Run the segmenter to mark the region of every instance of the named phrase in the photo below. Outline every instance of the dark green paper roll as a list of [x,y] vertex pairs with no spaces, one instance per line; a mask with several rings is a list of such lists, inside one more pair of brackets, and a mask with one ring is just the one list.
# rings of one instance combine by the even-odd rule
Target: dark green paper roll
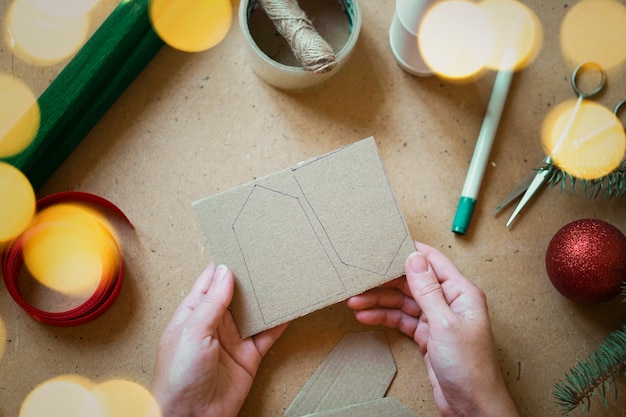
[[90,130],[163,46],[163,42],[153,30],[148,15],[149,0],[122,0],[120,3],[38,99],[41,116],[41,122],[37,133],[31,144],[19,154],[2,159],[20,169],[29,179],[34,189],[38,190],[68,156]]

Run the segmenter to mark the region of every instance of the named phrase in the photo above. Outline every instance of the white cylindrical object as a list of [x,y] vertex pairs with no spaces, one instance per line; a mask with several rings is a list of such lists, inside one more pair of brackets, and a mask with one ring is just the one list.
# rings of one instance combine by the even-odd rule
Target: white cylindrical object
[[418,46],[418,29],[422,19],[428,10],[437,0],[396,0],[396,6],[393,19],[390,27],[389,38],[391,49],[398,64],[401,68],[412,75],[423,76],[432,76],[434,74],[423,59]]

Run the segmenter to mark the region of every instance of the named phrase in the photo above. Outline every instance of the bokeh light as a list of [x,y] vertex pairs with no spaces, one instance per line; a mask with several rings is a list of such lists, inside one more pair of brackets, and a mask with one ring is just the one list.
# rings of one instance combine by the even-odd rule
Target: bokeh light
[[93,209],[77,204],[57,204],[39,212],[24,235],[23,256],[25,265],[32,276],[40,283],[62,294],[76,297],[87,296],[94,292],[104,277],[114,275],[119,265],[119,250],[111,227],[103,216]]
[[626,135],[622,124],[612,111],[600,104],[587,100],[567,100],[555,107],[546,117],[542,126],[542,142],[546,153],[552,157],[553,161],[560,169],[577,178],[584,179],[596,179],[608,174],[617,168],[622,160],[626,149]]
[[31,0],[32,4],[40,10],[52,16],[65,17],[74,17],[87,14],[98,4],[100,0]]
[[493,26],[484,11],[475,4],[468,1],[452,0],[435,3],[424,17],[418,31],[418,46],[425,61],[434,73],[446,78],[461,80],[476,76],[486,65],[492,54],[494,47],[494,33]]
[[8,241],[16,237],[24,231],[33,218],[36,208],[36,199],[34,191],[27,177],[19,170],[13,166],[4,162],[0,162],[0,195],[4,197],[1,205],[0,203],[0,243]]
[[102,410],[102,417],[158,417],[161,415],[160,408],[149,391],[139,384],[127,380],[115,379],[97,385],[92,392],[99,402]]
[[[493,52],[487,64],[491,69],[500,70],[518,70],[525,67],[535,59],[542,45],[543,33],[540,21],[533,11],[517,0],[485,0],[478,4],[490,21],[494,29],[494,45]],[[505,59],[507,49],[514,51],[512,60]]]
[[1,361],[6,349],[7,333],[6,326],[1,316],[0,317],[0,361]]
[[40,122],[40,110],[35,96],[31,90],[26,84],[12,76],[0,73],[0,158],[10,157],[23,151],[32,141],[35,137],[39,128]]
[[155,31],[168,45],[176,49],[187,52],[198,52],[207,50],[220,43],[227,34],[231,26],[232,16],[232,6],[230,0],[179,0],[175,1],[167,0],[151,0],[149,7],[149,15]]
[[112,380],[97,384],[87,378],[77,375],[62,375],[57,377],[50,379],[39,385],[27,396],[22,405],[19,417],[86,417],[161,417],[161,412],[159,407],[149,391],[140,384],[124,380]]
[[93,384],[87,379],[74,375],[64,375],[49,380],[36,387],[25,399],[20,410],[19,417],[82,417],[86,416],[95,417],[102,417],[102,412],[98,401],[91,391]]
[[84,14],[69,16],[64,16],[57,14],[51,14],[39,7],[35,0],[15,0],[8,13],[7,20],[7,30],[10,38],[9,42],[15,54],[22,60],[26,62],[34,62],[41,65],[49,65],[57,63],[71,56],[80,48],[87,38],[89,23],[88,15]]
[[564,55],[565,60],[574,66],[584,62],[595,62],[607,70],[623,63],[626,59],[626,13],[626,6],[618,1],[612,0],[582,0],[574,5],[568,12],[561,24],[560,31],[561,50]]

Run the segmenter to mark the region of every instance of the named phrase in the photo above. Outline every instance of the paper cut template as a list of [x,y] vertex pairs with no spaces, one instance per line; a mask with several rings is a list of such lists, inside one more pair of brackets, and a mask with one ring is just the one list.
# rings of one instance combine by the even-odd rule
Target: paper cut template
[[[323,246],[312,227],[311,222],[299,198],[255,185],[233,225],[233,231],[239,247],[264,323],[271,323],[291,314],[294,304],[300,306],[316,305],[335,296],[347,293],[346,289]],[[315,280],[308,281],[306,287],[302,287],[300,280],[309,268],[315,268]],[[261,242],[272,242],[271,246],[256,243]],[[265,275],[273,277],[273,280],[264,280]],[[302,253],[306,253],[306,262],[303,262]]]
[[383,398],[389,387],[397,370],[385,333],[381,330],[372,332],[364,332],[346,333],[305,384],[284,413],[282,417],[298,417],[320,412],[342,408]]
[[405,259],[414,248],[408,228],[396,201],[373,138],[368,138],[330,153],[193,203],[193,208],[199,221],[214,261],[229,266],[235,274],[236,286],[231,309],[242,336],[246,337],[342,300],[402,275]]
[[309,414],[305,417],[421,417],[399,401],[392,397],[384,397],[379,399],[330,410],[323,411]]

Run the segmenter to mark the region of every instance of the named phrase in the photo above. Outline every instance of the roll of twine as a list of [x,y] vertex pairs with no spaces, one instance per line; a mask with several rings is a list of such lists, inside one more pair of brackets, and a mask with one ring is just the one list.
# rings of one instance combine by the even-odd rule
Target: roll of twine
[[260,0],[261,5],[279,33],[285,38],[296,58],[304,67],[308,71],[314,73],[324,73],[333,69],[338,63],[333,49],[323,37],[319,34],[306,14],[300,7],[296,0]]

